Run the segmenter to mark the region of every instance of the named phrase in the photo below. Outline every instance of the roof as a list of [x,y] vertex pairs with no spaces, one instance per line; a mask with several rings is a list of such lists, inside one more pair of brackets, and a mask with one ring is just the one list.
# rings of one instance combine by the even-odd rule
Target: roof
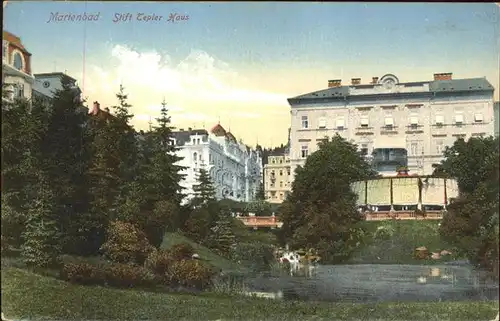
[[67,75],[67,74],[60,72],[53,72],[51,73],[40,73],[34,74],[35,79],[40,78],[45,78],[58,77],[62,78],[63,76],[68,77],[71,81],[76,83],[78,81],[72,77]]
[[381,94],[373,93],[358,95],[350,95],[350,89],[372,88],[376,86],[382,86],[378,84],[373,84],[351,85],[335,87],[330,88],[308,93],[287,99],[290,104],[305,101],[348,99],[351,97],[360,98],[373,96],[410,95],[420,94],[447,93],[487,91],[494,91],[493,87],[486,78],[471,78],[469,79],[460,79],[446,80],[430,81],[416,82],[400,83],[397,85],[404,85],[405,87],[418,86],[429,84],[429,91],[401,93],[385,93]]
[[218,123],[209,131],[216,136],[220,137],[221,136],[226,136],[227,134],[226,130]]
[[2,36],[3,40],[7,41],[12,45],[16,47],[23,52],[28,55],[31,55],[23,45],[20,38],[11,33],[7,31],[3,31],[3,32]]
[[179,146],[183,146],[186,142],[190,141],[190,136],[193,135],[208,135],[209,133],[204,129],[191,129],[193,130],[188,130],[186,131],[182,130],[173,132],[172,134],[176,141],[176,145]]

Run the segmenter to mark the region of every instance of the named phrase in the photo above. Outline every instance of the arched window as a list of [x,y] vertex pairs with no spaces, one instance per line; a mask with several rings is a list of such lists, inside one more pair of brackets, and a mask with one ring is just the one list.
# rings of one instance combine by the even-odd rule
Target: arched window
[[193,155],[193,160],[196,162],[198,160],[197,153],[198,152],[194,152]]
[[13,58],[13,65],[16,69],[21,70],[23,70],[23,59],[20,52],[15,52]]

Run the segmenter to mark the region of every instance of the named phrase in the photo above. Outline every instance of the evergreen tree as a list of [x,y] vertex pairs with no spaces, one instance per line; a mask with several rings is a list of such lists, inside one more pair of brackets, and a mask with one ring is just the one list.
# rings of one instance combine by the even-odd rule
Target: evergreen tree
[[256,199],[259,200],[265,201],[266,197],[265,196],[265,191],[263,182],[260,182],[259,187],[256,194]]
[[167,104],[163,100],[160,117],[156,119],[158,125],[154,129],[151,135],[153,145],[151,161],[151,165],[147,173],[147,180],[151,182],[151,186],[156,192],[154,201],[158,201],[169,200],[175,203],[180,203],[182,198],[181,194],[182,188],[180,183],[183,178],[181,171],[183,168],[177,164],[182,158],[176,155],[177,148],[172,142],[173,135],[172,133],[171,118],[168,114]]
[[230,216],[229,211],[225,211],[219,215],[219,218],[211,229],[210,228],[211,232],[209,236],[209,244],[211,248],[216,250],[220,255],[225,256],[229,256],[231,248],[236,242],[236,237],[233,231],[233,226],[232,219]]
[[110,220],[114,219],[113,207],[118,196],[120,180],[119,174],[120,154],[115,142],[115,137],[109,125],[110,117],[103,113],[89,120],[93,138],[91,147],[92,159],[89,170],[90,193],[89,202],[89,211],[77,219],[81,228],[80,239],[86,239],[86,254],[97,253],[105,238],[106,233],[106,229]]
[[32,202],[32,206],[28,212],[28,217],[26,227],[23,233],[24,242],[21,248],[21,252],[24,262],[28,265],[36,267],[48,267],[55,266],[58,262],[58,258],[61,253],[60,237],[61,236],[57,220],[58,219],[55,215],[53,193],[48,183],[42,177],[37,198]]
[[2,104],[2,142],[1,146],[2,158],[2,209],[2,230],[2,235],[9,245],[18,249],[22,242],[21,234],[25,229],[29,201],[36,197],[38,178],[32,174],[39,169],[41,139],[45,136],[47,121],[47,111],[36,103],[32,104],[24,99],[19,99],[11,103]]
[[78,254],[81,244],[74,243],[77,239],[76,235],[81,228],[78,218],[88,211],[88,202],[89,190],[87,172],[91,154],[88,152],[89,140],[86,123],[87,119],[82,103],[75,99],[74,88],[68,76],[62,76],[62,89],[55,93],[50,108],[48,127],[41,143],[41,166],[46,174],[48,183],[51,187],[54,194],[54,210],[57,216],[57,221],[63,231],[62,240],[65,252]]
[[133,114],[129,113],[132,106],[128,103],[128,95],[124,93],[124,88],[121,84],[119,91],[116,95],[119,104],[112,107],[114,111],[114,117],[110,117],[110,129],[114,136],[116,145],[120,153],[119,175],[122,181],[120,185],[121,189],[120,201],[127,197],[128,189],[128,184],[137,179],[138,175],[138,143],[136,133],[132,126],[130,125],[130,121],[133,117]]
[[197,183],[193,185],[194,196],[191,203],[195,206],[202,205],[206,205],[212,202],[216,201],[216,193],[215,188],[213,185],[212,180],[209,174],[206,169],[200,168],[197,175]]

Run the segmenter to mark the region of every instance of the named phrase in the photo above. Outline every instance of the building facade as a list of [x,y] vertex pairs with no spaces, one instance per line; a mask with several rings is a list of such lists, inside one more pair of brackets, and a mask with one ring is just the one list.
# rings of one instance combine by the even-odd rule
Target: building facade
[[291,109],[290,158],[292,181],[295,168],[305,163],[305,159],[318,148],[316,144],[326,136],[330,137],[337,134],[358,145],[359,149],[382,175],[392,176],[396,174],[396,169],[401,166],[407,166],[411,174],[428,175],[433,173],[433,165],[440,162],[446,146],[451,146],[458,137],[467,139],[474,136],[485,136],[494,135],[493,86],[484,78],[452,79],[452,73],[434,74],[434,80],[428,81],[400,83],[396,75],[388,74],[380,78],[374,76],[370,84],[361,84],[361,79],[355,77],[349,85],[343,86],[340,80],[332,80],[327,83],[329,88],[288,99]]
[[35,79],[33,86],[33,96],[40,98],[48,98],[50,99],[54,97],[54,93],[63,89],[62,81],[64,76],[69,81],[72,87],[77,88],[77,81],[73,78],[64,73],[60,72],[54,72],[52,73],[42,73],[34,75]]
[[288,196],[291,190],[291,183],[290,179],[291,173],[290,160],[287,154],[283,155],[270,155],[268,158],[268,163],[264,167],[264,189],[266,200],[271,203],[282,203]]
[[3,31],[3,45],[2,68],[2,82],[3,86],[2,91],[3,92],[2,101],[8,102],[21,97],[31,100],[32,88],[34,81],[34,77],[31,71],[31,54],[23,45],[20,38],[6,31]]
[[181,184],[185,188],[185,192],[188,196],[186,200],[193,196],[193,185],[197,184],[197,174],[201,168],[205,168],[209,173],[216,189],[216,198],[221,199],[229,199],[248,202],[255,200],[261,180],[262,166],[262,161],[260,153],[238,141],[231,132],[225,130],[221,125],[217,124],[209,131],[202,129],[191,129],[174,132],[173,142],[178,148],[177,155],[183,158],[178,164],[186,168],[183,173],[185,177]]

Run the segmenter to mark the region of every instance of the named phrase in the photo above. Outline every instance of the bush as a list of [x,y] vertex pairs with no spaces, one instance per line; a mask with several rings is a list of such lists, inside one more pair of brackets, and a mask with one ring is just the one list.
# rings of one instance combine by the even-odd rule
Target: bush
[[142,265],[147,257],[154,249],[154,248],[149,242],[144,232],[139,230],[134,224],[116,221],[112,222],[108,230],[108,240],[102,245],[101,250],[103,252],[104,256],[117,263],[133,263]]
[[158,275],[164,276],[170,266],[173,264],[174,260],[169,252],[165,250],[155,250],[149,254],[144,264],[145,268],[149,270]]
[[85,285],[105,285],[106,281],[105,275],[104,271],[97,266],[86,263],[80,263],[76,264],[72,263],[64,264],[60,272],[60,278],[65,281],[78,284]]
[[169,268],[165,276],[169,285],[178,286],[182,286],[201,290],[206,288],[211,285],[212,278],[215,274],[212,267],[205,265],[199,261],[195,260],[181,260],[173,263]]
[[126,264],[115,263],[106,267],[104,270],[106,283],[110,286],[115,287],[121,288],[142,287],[155,287],[157,279],[154,274],[153,274],[146,269],[138,266],[133,266]]
[[273,255],[274,250],[272,246],[266,244],[260,243],[239,243],[231,248],[230,256],[233,261],[242,263],[246,265],[250,266],[257,270],[266,270],[270,268],[271,264],[275,261],[274,254]]
[[176,261],[182,260],[185,259],[191,259],[193,255],[195,252],[194,248],[189,244],[185,243],[179,243],[181,244],[176,244],[171,247],[169,251],[171,257]]
[[375,240],[387,240],[391,238],[394,234],[394,228],[390,225],[381,225],[383,226],[379,226],[373,236]]
[[63,267],[60,272],[60,278],[65,281],[72,283],[84,285],[108,285],[112,287],[124,288],[135,287],[152,287],[157,284],[157,280],[154,275],[144,268],[125,264],[115,263],[104,266],[90,264],[88,263],[68,263],[63,265]]

